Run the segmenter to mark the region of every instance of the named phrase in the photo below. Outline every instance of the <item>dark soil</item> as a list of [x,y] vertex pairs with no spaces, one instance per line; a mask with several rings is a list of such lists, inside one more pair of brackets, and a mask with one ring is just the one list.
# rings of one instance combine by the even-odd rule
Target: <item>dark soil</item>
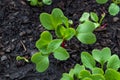
[[[63,72],[68,72],[75,64],[76,63],[80,63],[80,52],[85,51],[91,52],[94,48],[96,48],[100,49],[107,46],[107,47],[111,48],[112,52],[113,53],[118,54],[120,57],[120,14],[114,17],[109,15],[107,11],[107,7],[108,7],[110,2],[105,5],[100,5],[95,2],[95,0],[53,0],[53,4],[49,6],[39,7],[34,7],[30,6],[28,2],[24,0],[0,0],[0,80],[60,80],[60,76],[61,77]],[[66,43],[67,49],[71,56],[67,61],[58,61],[51,56],[50,59],[50,65],[47,71],[43,73],[37,73],[35,69],[35,65],[32,63],[27,63],[23,61],[16,61],[16,56],[24,56],[30,59],[31,55],[37,51],[36,46],[35,48],[35,43],[38,39],[41,32],[45,30],[41,25],[38,18],[40,13],[42,12],[46,12],[50,13],[54,7],[58,7],[61,8],[66,16],[70,19],[74,21],[74,27],[77,27],[79,19],[82,13],[86,11],[88,12],[93,11],[97,12],[99,16],[100,16],[104,11],[107,15],[104,20],[103,24],[107,24],[107,25],[103,30],[99,31],[95,31],[96,37],[97,35],[97,41],[95,44],[91,45],[86,45],[82,44],[75,38],[71,40]]]

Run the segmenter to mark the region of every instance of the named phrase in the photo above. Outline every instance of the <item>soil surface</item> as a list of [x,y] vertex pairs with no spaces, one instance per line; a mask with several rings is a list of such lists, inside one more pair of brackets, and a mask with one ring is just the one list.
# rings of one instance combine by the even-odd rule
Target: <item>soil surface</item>
[[[106,46],[110,48],[111,48],[112,53],[118,54],[120,57],[120,14],[119,14],[115,16],[110,16],[108,12],[107,13],[107,9],[111,1],[110,1],[105,5],[100,5],[95,2],[95,0],[53,0],[53,1],[52,5],[48,6],[41,7],[34,7],[29,5],[29,1],[28,3],[27,0],[0,0],[0,80],[60,80],[61,77],[63,72],[68,72],[75,64],[76,63],[80,63],[80,54],[82,51],[86,51],[91,52],[94,48],[101,49]],[[75,38],[74,38],[66,43],[66,48],[70,54],[71,57],[66,61],[59,61],[50,56],[50,65],[48,69],[48,70],[43,73],[38,73],[35,69],[35,65],[32,63],[27,63],[23,61],[16,61],[16,56],[22,56],[26,57],[30,60],[31,55],[38,51],[36,47],[35,48],[35,43],[39,38],[40,33],[44,31],[45,30],[40,23],[39,18],[39,14],[42,12],[46,12],[50,13],[54,7],[56,7],[61,8],[66,16],[70,19],[73,20],[75,29],[79,23],[79,19],[83,12],[89,12],[93,11],[97,13],[100,16],[104,11],[106,14],[106,16],[103,22],[103,24],[107,24],[107,26],[103,29],[99,31],[95,31],[96,37],[97,37],[97,41],[95,44],[91,45],[85,45],[81,43]]]

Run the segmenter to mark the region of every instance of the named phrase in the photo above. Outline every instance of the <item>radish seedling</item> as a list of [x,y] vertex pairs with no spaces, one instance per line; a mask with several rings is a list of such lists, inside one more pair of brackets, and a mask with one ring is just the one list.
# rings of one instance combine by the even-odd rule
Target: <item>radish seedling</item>
[[[111,52],[109,48],[107,47],[105,48],[104,48],[101,50],[94,49],[92,52],[92,56],[91,54],[87,52],[83,52],[81,53],[81,57],[82,65],[78,64],[76,64],[74,68],[69,71],[71,72],[67,73],[63,73],[61,80],[120,80],[120,72],[118,72],[118,70],[120,67],[120,60],[118,56],[114,54],[115,55],[111,55]],[[96,62],[100,63],[101,66],[96,66]],[[106,69],[102,67],[105,66],[106,66]]]

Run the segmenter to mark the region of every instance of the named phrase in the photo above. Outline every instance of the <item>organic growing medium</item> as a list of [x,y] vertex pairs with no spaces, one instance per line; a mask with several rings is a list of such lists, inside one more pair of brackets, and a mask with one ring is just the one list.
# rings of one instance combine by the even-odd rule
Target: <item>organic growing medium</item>
[[44,4],[47,5],[51,5],[52,4],[52,0],[27,0],[30,1],[30,5],[33,6],[40,6],[40,7],[44,5]]
[[[109,14],[114,16],[117,15],[119,13],[120,9],[119,4],[120,4],[120,0],[111,0],[113,1],[110,5],[108,9],[108,12],[111,13]],[[108,2],[108,0],[96,0],[96,2],[100,4],[104,4]]]
[[[83,52],[81,53],[81,57],[82,65],[78,64],[76,64],[74,68],[69,71],[71,72],[67,73],[63,73],[61,80],[120,80],[120,72],[118,72],[118,70],[120,67],[120,61],[119,57],[115,54],[111,55],[111,52],[109,48],[107,47],[105,48],[101,49],[103,50],[94,49],[92,52],[92,54],[91,54],[87,52]],[[100,64],[96,64],[96,62],[98,63]]]

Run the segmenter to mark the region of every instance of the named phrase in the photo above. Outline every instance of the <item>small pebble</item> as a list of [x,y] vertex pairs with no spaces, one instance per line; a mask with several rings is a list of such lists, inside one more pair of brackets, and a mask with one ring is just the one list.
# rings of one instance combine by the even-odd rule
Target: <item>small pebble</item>
[[23,31],[19,33],[20,36],[24,36],[26,33],[27,32]]
[[1,61],[3,61],[7,59],[7,56],[3,55],[1,58]]
[[120,19],[118,17],[114,17],[113,20],[113,22],[116,22]]
[[32,31],[28,29],[26,31],[27,34],[30,34]]
[[4,52],[0,52],[0,55],[4,55],[6,53]]

